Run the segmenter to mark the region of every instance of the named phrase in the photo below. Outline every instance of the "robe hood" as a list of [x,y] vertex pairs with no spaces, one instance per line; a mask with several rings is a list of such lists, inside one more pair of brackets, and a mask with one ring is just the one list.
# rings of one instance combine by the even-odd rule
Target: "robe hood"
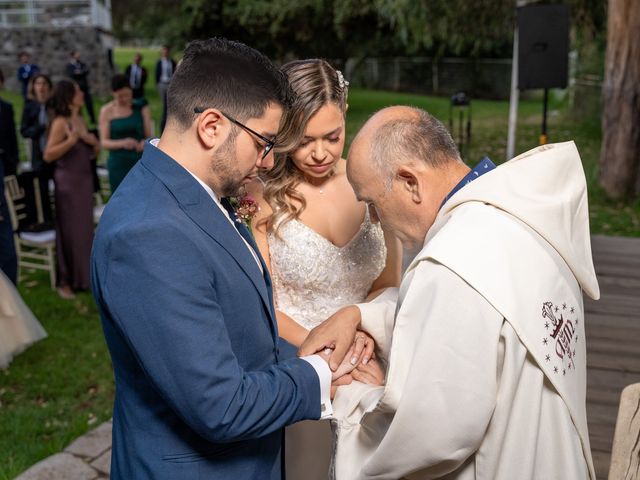
[[[600,294],[592,257],[590,237],[586,180],[580,157],[574,141],[537,147],[512,159],[468,184],[453,195],[442,207],[431,230],[438,231],[439,222],[456,208],[468,202],[481,202],[489,204],[510,214],[529,226],[545,239],[565,261],[585,293],[594,299],[598,299]],[[427,243],[430,237],[431,231],[427,235]]]

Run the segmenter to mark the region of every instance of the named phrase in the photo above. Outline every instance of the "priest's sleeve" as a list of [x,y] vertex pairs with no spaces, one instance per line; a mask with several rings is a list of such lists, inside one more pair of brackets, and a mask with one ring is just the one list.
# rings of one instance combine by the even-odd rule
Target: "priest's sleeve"
[[501,359],[500,329],[504,320],[490,304],[451,270],[427,259],[420,263],[403,282],[393,332],[386,383],[376,407],[363,404],[371,398],[372,392],[356,392],[361,400],[359,408],[352,408],[350,418],[338,423],[338,440],[336,462],[336,478],[341,479],[341,464],[362,465],[361,470],[348,472],[351,478],[374,479],[400,478],[415,472],[420,472],[420,478],[436,478],[458,469],[476,452],[484,436],[495,406]]

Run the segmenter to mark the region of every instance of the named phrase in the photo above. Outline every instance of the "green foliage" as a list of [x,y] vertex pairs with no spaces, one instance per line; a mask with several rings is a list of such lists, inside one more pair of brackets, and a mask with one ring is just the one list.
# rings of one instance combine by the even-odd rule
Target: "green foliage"
[[[147,2],[112,1],[116,37],[125,42],[135,39],[182,45],[193,39],[219,35],[249,43],[269,56],[282,60],[291,57],[314,57],[337,58],[403,55],[489,57],[510,57],[515,13],[514,0],[304,0],[189,0],[176,4],[168,0],[154,0]],[[573,37],[576,42],[588,43],[598,40],[606,22],[606,8],[601,0],[565,0],[572,10]]]
[[389,46],[394,44],[387,39],[393,39],[392,32],[382,24],[376,13],[373,3],[365,0],[342,2],[327,0],[302,0],[295,2],[284,0],[241,0],[227,1],[189,0],[182,4],[181,24],[176,34],[184,43],[192,39],[209,37],[215,35],[223,36],[248,43],[271,57],[283,59],[292,56],[339,58],[359,55],[376,47],[383,46],[382,53],[389,51]]
[[[155,0],[135,3],[113,0],[114,32],[123,43],[137,39],[182,46],[193,39],[218,35],[242,41],[257,48],[269,56],[282,60],[292,57],[359,58],[370,56],[419,55],[423,56],[510,57],[515,10],[514,0],[386,0],[300,0],[296,2],[285,0],[187,0],[176,5],[169,0]],[[599,0],[565,0],[572,12],[572,42],[579,47],[592,43],[603,44],[606,19],[606,3]]]
[[513,30],[514,4],[513,0],[486,0],[471,2],[464,0],[425,0],[421,1],[405,0],[375,0],[380,15],[395,28],[402,42],[407,48],[408,53],[429,54],[439,58],[445,54],[456,56],[509,56]]

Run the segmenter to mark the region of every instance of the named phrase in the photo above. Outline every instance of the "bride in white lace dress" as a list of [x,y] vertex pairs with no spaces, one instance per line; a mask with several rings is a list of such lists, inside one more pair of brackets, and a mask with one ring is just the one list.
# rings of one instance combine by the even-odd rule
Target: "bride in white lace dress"
[[[304,60],[289,63],[282,68],[289,80],[296,95],[294,106],[285,116],[281,136],[289,142],[283,147],[286,152],[277,156],[275,167],[263,177],[263,183],[255,182],[248,189],[261,206],[260,211],[253,220],[253,233],[272,276],[277,319],[280,337],[299,347],[311,330],[343,306],[371,299],[384,288],[398,285],[400,278],[400,246],[395,238],[383,231],[374,214],[370,214],[365,204],[358,201],[346,178],[345,161],[342,157],[345,140],[345,124],[347,85],[341,74],[323,60]],[[331,436],[329,422],[308,421],[286,428],[286,471],[288,480],[327,480],[331,454]]]

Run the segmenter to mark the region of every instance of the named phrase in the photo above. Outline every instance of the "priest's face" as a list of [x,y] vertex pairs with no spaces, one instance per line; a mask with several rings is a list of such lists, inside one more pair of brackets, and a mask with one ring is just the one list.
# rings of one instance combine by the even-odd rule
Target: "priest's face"
[[426,233],[431,224],[425,227],[423,215],[424,205],[416,204],[413,194],[407,187],[405,178],[384,178],[385,173],[379,172],[372,168],[371,156],[367,146],[357,138],[350,150],[347,163],[347,171],[348,179],[358,199],[366,203],[370,211],[372,220],[378,219],[385,230],[391,230],[408,251],[417,251],[422,247]]

